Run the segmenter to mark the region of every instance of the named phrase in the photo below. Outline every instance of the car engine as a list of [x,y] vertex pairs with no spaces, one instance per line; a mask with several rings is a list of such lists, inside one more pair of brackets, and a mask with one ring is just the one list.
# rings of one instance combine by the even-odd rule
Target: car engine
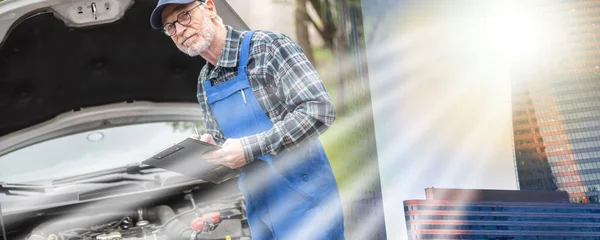
[[132,195],[101,201],[96,201],[85,204],[74,204],[57,208],[32,211],[4,217],[7,233],[7,239],[46,240],[161,240],[168,239],[172,240],[207,239],[245,240],[250,239],[250,233],[245,214],[245,202],[241,194],[225,197],[202,197],[201,191],[186,191],[156,199],[144,199],[145,195]]
[[[190,201],[190,209],[180,209],[177,214],[174,209],[167,205],[161,205],[148,208],[141,208],[125,213],[116,213],[104,212],[93,215],[71,216],[63,220],[51,221],[38,225],[26,239],[31,240],[132,240],[193,239],[250,239],[244,215],[245,210],[243,200],[238,198],[208,203],[196,203],[190,193],[185,198]],[[101,219],[105,222],[98,224],[92,224]]]

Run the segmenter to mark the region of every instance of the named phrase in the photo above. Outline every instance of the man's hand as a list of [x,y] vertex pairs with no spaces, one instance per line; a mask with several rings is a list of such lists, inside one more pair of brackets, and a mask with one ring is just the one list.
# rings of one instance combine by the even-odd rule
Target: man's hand
[[[221,147],[223,148],[214,151],[208,152],[203,154],[203,157],[209,162],[226,166],[232,169],[235,169],[243,166],[247,163],[246,160],[241,143],[240,139],[227,139]],[[208,134],[204,134],[201,136],[193,135],[192,138],[198,139],[205,142],[216,144],[212,135]]]
[[212,136],[212,135],[206,133],[201,136],[195,135],[195,134],[189,137],[194,139],[209,143],[213,144],[217,144]]

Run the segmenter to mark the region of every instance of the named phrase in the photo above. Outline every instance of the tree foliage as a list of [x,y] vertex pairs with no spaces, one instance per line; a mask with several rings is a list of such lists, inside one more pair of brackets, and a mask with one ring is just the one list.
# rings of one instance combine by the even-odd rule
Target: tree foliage
[[[313,26],[324,43],[323,47],[331,52],[334,57],[336,69],[331,69],[332,74],[328,80],[334,82],[336,94],[335,102],[337,111],[341,114],[345,113],[347,106],[347,98],[354,94],[347,91],[348,85],[353,85],[357,81],[362,81],[365,77],[366,68],[364,58],[364,43],[361,4],[361,0],[296,0],[296,29],[298,42],[311,61],[314,55],[307,29],[309,24]],[[311,9],[315,11],[309,11]]]

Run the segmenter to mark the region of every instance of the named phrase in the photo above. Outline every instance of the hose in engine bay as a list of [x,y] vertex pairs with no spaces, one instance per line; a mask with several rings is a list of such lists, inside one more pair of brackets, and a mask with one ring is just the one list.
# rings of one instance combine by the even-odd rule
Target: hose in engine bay
[[136,212],[130,211],[121,211],[117,212],[99,213],[92,216],[88,215],[80,215],[70,216],[62,218],[55,220],[45,222],[39,225],[33,229],[27,240],[47,240],[47,236],[52,233],[66,230],[75,226],[95,225],[101,222],[107,222],[116,219],[122,219],[125,217],[132,217],[136,216]]
[[171,207],[164,205],[160,205],[150,210],[154,212],[162,224],[162,228],[166,229],[166,233],[169,239],[190,239],[190,237],[194,231],[187,225],[180,221],[177,217],[190,212],[195,209],[193,209],[177,215]]

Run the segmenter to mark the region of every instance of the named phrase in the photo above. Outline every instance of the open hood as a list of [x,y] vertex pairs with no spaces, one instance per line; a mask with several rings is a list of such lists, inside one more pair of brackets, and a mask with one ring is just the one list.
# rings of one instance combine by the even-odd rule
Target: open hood
[[[153,108],[146,103],[196,103],[197,76],[205,61],[199,57],[192,58],[179,51],[169,38],[160,31],[150,28],[149,18],[157,0],[86,0],[82,1],[62,0],[7,0],[0,3],[0,107],[0,142],[5,142],[0,148],[7,148],[6,139],[14,139],[17,130],[20,135],[39,129],[39,125],[65,113],[69,114],[70,119],[76,118],[77,113],[97,109],[104,113],[108,107],[93,108],[97,106],[115,106],[121,109],[119,117],[126,117],[122,103],[145,102],[143,106]],[[215,0],[219,14],[227,25],[240,29],[247,29],[246,25],[224,0]],[[138,108],[130,114],[141,114]],[[101,120],[96,116],[93,121]]]

